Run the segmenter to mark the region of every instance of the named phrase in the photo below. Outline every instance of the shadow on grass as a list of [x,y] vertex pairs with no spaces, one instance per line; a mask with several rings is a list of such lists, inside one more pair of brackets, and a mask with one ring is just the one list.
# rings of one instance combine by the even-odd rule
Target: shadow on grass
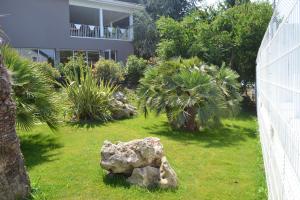
[[106,174],[108,175],[103,175],[103,181],[105,184],[110,186],[114,188],[121,187],[127,189],[131,189],[129,188],[135,187],[139,189],[148,191],[149,192],[163,193],[164,192],[174,192],[174,193],[178,190],[174,189],[162,189],[157,186],[150,187],[146,188],[143,188],[138,186],[132,185],[126,181],[126,179],[127,177],[121,174]]
[[22,135],[20,138],[21,144],[21,148],[25,158],[27,168],[31,168],[42,163],[53,161],[57,159],[57,154],[52,151],[56,149],[63,147],[62,146],[57,140],[57,136],[55,136],[55,134],[44,135],[46,134],[37,133],[39,134],[29,135]]
[[118,187],[122,187],[128,189],[129,189],[131,185],[126,181],[126,177],[125,176],[120,174],[121,175],[116,174],[114,175],[110,174],[107,174],[103,175],[103,181],[105,184],[115,188]]
[[85,120],[87,121],[81,120],[83,121],[70,122],[66,122],[67,125],[77,128],[81,128],[90,129],[101,126],[106,126],[111,123],[119,122],[133,119],[137,116],[135,116],[130,118],[117,119],[113,119],[109,121],[105,122],[97,121],[93,121]]
[[97,121],[79,121],[77,122],[66,122],[67,125],[70,126],[77,128],[81,128],[90,129],[97,127],[106,125],[106,123]]
[[[167,122],[164,122],[143,128],[149,132],[149,133],[155,135],[168,137],[174,140],[179,141],[187,145],[192,144],[201,144],[208,148],[210,147],[217,148],[235,145],[250,138],[257,138],[257,133],[256,135],[257,130],[256,126],[250,127],[240,124],[239,121],[243,122],[244,121],[252,121],[255,119],[255,115],[244,114],[234,119],[228,119],[233,123],[225,123],[219,127],[212,128],[208,128],[201,131],[191,133],[191,132],[176,130],[172,130]],[[256,122],[251,122],[250,124]]]

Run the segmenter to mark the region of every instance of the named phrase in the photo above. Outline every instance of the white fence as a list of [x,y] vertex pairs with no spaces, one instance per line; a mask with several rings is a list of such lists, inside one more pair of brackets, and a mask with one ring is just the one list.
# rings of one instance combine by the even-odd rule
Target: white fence
[[260,134],[262,145],[270,200],[300,200],[300,0],[278,0],[276,3],[273,16],[259,51],[257,61],[257,100],[258,116],[260,128]]

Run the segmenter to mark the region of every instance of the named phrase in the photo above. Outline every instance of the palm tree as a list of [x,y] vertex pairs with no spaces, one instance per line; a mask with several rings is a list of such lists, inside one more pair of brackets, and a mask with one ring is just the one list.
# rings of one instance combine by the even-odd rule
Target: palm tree
[[168,61],[164,62],[158,66],[147,71],[145,77],[141,81],[138,91],[140,98],[140,102],[145,108],[145,113],[149,109],[154,111],[158,114],[166,112],[170,125],[174,128],[192,131],[197,131],[199,128],[207,126],[208,122],[220,123],[220,118],[228,116],[230,114],[235,114],[238,110],[241,98],[239,92],[239,84],[237,81],[238,75],[230,69],[223,67],[220,69],[214,66],[208,66],[196,59],[182,60]]
[[17,108],[17,113],[16,115],[18,128],[19,127],[26,130],[30,128],[37,122],[45,122],[52,129],[56,129],[58,122],[57,115],[58,117],[58,104],[56,100],[56,95],[52,87],[53,82],[49,78],[45,71],[34,63],[24,58],[21,58],[17,52],[7,46],[0,47],[3,57],[4,63],[8,69],[12,72],[12,79],[13,99],[15,100]]
[[15,199],[25,199],[30,193],[30,185],[29,181],[24,164],[23,156],[20,149],[20,145],[15,129],[15,114],[16,108],[14,103],[11,97],[11,86],[9,74],[7,70],[3,65],[1,53],[0,54],[0,186],[0,199],[14,200]]

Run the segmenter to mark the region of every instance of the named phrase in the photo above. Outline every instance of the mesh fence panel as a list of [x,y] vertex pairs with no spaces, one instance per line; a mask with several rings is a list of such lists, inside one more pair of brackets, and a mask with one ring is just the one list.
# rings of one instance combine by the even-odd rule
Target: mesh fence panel
[[300,106],[300,0],[279,0],[275,2],[274,13],[260,48],[257,59],[257,106],[261,140],[268,186],[269,195],[269,199],[274,200],[300,200]]

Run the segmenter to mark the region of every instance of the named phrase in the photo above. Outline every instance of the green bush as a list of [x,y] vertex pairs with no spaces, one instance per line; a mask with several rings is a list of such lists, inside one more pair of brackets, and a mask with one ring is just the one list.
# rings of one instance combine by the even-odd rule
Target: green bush
[[121,65],[121,64],[118,63],[112,60],[109,60],[101,59],[95,64],[94,75],[95,79],[100,83],[102,81],[104,81],[105,84],[110,83],[114,85],[116,85],[120,83],[120,82],[124,80],[124,71]]
[[71,56],[73,57],[68,58],[68,62],[60,67],[60,70],[63,75],[72,73],[73,75],[78,74],[76,75],[80,75],[80,71],[88,67],[84,56],[82,54],[78,54],[75,56]]
[[19,54],[14,50],[6,46],[1,47],[1,52],[3,56],[5,65],[12,73],[13,87],[13,97],[16,103],[17,111],[17,126],[23,129],[28,129],[32,127],[36,122],[43,122],[47,123],[49,127],[53,129],[57,128],[58,122],[57,116],[59,111],[58,111],[56,94],[52,86],[51,88],[52,81],[49,77],[48,72],[44,70],[46,65],[42,64],[37,64],[19,56]]
[[56,88],[60,87],[60,83],[57,81],[60,79],[61,75],[59,71],[50,64],[45,62],[36,62],[38,63],[33,63],[34,66],[32,67],[37,68],[42,71],[43,71],[45,75],[49,81],[49,84]]
[[104,122],[111,119],[111,102],[113,99],[113,94],[116,89],[116,86],[111,86],[110,82],[105,83],[103,80],[97,81],[93,76],[91,68],[85,68],[81,67],[74,73],[70,71],[70,72],[66,74],[66,79],[68,84],[66,87],[66,91],[70,105],[70,107],[74,120],[86,120],[93,121],[95,120]]
[[147,69],[148,65],[147,61],[142,58],[139,58],[133,55],[131,56],[129,56],[126,65],[126,83],[131,86],[135,86],[138,85],[139,81],[143,76],[146,69]]
[[153,110],[158,114],[166,112],[170,124],[173,128],[194,131],[198,130],[207,126],[209,122],[213,122],[215,125],[220,123],[220,118],[229,116],[231,114],[236,114],[239,110],[239,105],[241,98],[239,91],[240,86],[237,73],[230,69],[224,66],[220,68],[213,66],[209,66],[197,59],[182,60],[178,59],[177,60],[167,61],[163,62],[156,67],[147,70],[144,78],[140,81],[140,85],[138,90],[138,94],[140,98],[140,104],[143,106],[147,115],[147,109]]

